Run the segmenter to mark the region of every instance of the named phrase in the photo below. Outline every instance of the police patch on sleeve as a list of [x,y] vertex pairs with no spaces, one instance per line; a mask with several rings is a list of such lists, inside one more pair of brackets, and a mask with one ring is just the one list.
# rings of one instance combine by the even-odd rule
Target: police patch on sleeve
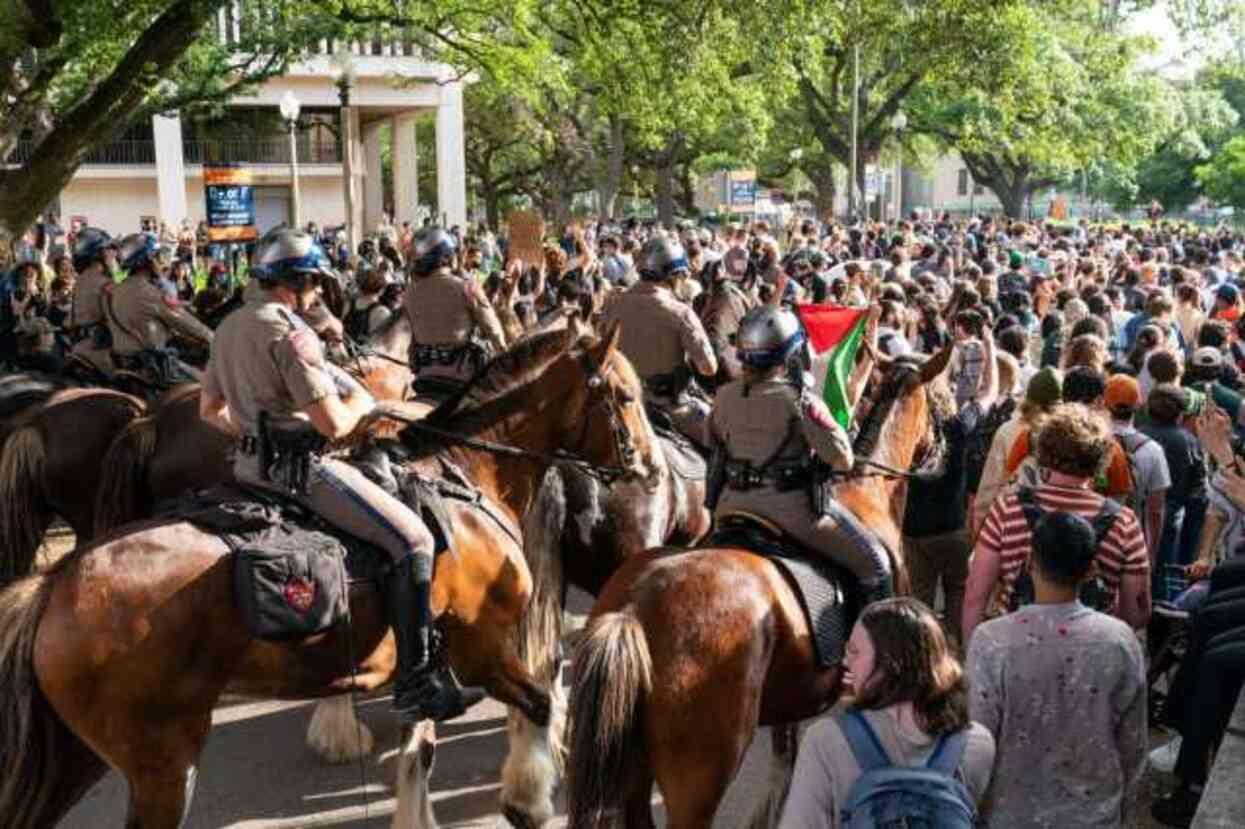
[[288,336],[289,341],[296,355],[304,362],[311,364],[318,364],[321,360],[321,353],[318,335],[309,329],[303,328],[291,332]]
[[831,415],[825,403],[819,398],[810,394],[804,394],[803,399],[804,416],[820,427],[827,429],[833,428],[836,424]]

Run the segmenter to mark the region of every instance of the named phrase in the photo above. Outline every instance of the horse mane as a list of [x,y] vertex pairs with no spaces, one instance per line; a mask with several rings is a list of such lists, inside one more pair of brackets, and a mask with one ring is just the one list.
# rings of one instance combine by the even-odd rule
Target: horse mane
[[853,445],[854,453],[859,457],[873,460],[873,454],[886,442],[881,439],[890,420],[890,416],[903,390],[903,386],[898,379],[900,372],[907,372],[920,369],[926,358],[920,355],[909,354],[893,358],[883,381],[883,392],[861,424]]
[[176,404],[194,396],[198,394],[201,388],[198,383],[184,383],[176,386],[162,396],[159,400],[159,406],[164,407]]
[[48,406],[70,402],[86,398],[101,397],[113,397],[122,399],[130,405],[132,409],[140,415],[147,412],[147,403],[133,395],[112,389],[100,387],[72,387],[62,389],[56,392],[45,401],[42,405],[36,406],[21,414],[18,425],[25,425],[38,418]]
[[[464,387],[427,415],[422,422],[440,429],[453,431],[465,435],[475,434],[489,427],[506,416],[523,407],[526,387],[539,376],[549,363],[579,343],[578,338],[570,331],[558,330],[531,335],[521,339],[481,368]],[[399,434],[401,442],[414,453],[423,454],[438,450],[444,446],[444,440],[409,426]]]

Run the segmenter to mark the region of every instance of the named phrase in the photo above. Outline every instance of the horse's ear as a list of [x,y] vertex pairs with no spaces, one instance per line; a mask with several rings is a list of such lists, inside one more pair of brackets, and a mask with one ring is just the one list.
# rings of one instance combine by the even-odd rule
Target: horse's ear
[[943,373],[949,364],[953,349],[953,344],[949,343],[938,353],[924,362],[920,370],[920,379],[922,384],[926,384]]
[[598,362],[602,364],[608,359],[617,348],[621,334],[621,321],[616,321],[611,326],[604,339],[598,347],[595,356]]

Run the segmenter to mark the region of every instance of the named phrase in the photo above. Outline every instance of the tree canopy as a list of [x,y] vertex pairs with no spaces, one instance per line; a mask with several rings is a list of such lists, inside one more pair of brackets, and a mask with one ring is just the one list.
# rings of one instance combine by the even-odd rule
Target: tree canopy
[[[281,72],[321,40],[400,39],[472,76],[466,99],[468,176],[493,222],[512,198],[529,197],[553,218],[566,218],[577,195],[594,193],[598,211],[618,215],[623,189],[642,186],[663,219],[691,210],[696,176],[717,169],[752,165],[768,180],[808,179],[820,213],[832,206],[837,171],[850,166],[855,62],[859,57],[858,190],[866,167],[903,141],[906,155],[957,152],[978,182],[992,189],[1013,215],[1033,190],[1080,177],[1120,206],[1154,197],[1173,207],[1192,202],[1211,179],[1199,171],[1225,150],[1245,108],[1245,80],[1238,43],[1191,80],[1173,80],[1143,65],[1155,43],[1126,26],[1130,15],[1155,5],[1147,0],[1007,0],[986,4],[970,0],[780,0],[767,4],[735,0],[295,0],[235,5],[224,0],[136,0],[121,9],[88,0],[0,0],[0,90],[6,115],[0,133],[0,238],[22,230],[64,186],[91,150],[153,112],[213,108],[241,90]],[[1245,20],[1243,0],[1170,0],[1167,8],[1186,33],[1208,42],[1236,37],[1233,21]],[[243,14],[238,37],[217,38],[218,15]],[[901,108],[908,116],[908,130],[897,136],[891,120]]]

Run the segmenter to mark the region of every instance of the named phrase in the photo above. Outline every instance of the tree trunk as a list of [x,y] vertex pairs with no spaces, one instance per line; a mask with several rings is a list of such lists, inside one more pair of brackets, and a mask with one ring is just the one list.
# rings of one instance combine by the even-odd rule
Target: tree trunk
[[625,163],[625,139],[622,119],[611,115],[607,151],[600,166],[600,174],[597,180],[597,187],[600,214],[617,219],[621,216],[621,201],[619,197],[621,189]]
[[500,228],[500,197],[496,188],[482,185],[480,189],[482,197],[484,201],[486,214],[486,221],[489,227],[495,231]]
[[90,150],[130,120],[142,105],[148,90],[149,78],[165,75],[195,41],[220,4],[198,0],[180,0],[169,7],[141,33],[110,74],[99,83],[88,98],[71,107],[58,125],[36,145],[30,159],[20,167],[0,171],[0,249],[20,235],[68,183]]
[[1007,216],[1014,219],[1021,219],[1024,214],[1026,199],[1029,193],[1028,178],[1027,174],[1019,174],[1009,182],[1004,180],[983,182],[999,199]]
[[658,221],[665,225],[672,224],[674,219],[674,165],[664,156],[655,169],[655,196]]
[[696,213],[695,196],[695,184],[691,162],[679,166],[678,179],[679,189],[677,200],[685,214],[690,215]]

